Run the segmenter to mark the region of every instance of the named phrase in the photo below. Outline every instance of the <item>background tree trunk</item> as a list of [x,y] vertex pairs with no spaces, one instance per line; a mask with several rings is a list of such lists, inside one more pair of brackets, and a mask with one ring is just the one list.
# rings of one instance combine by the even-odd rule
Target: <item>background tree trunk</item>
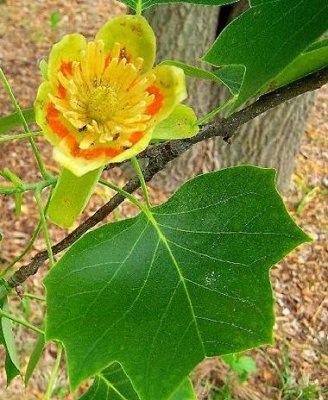
[[[266,167],[275,167],[278,171],[277,183],[280,190],[284,191],[288,187],[293,169],[295,157],[298,151],[302,137],[305,131],[307,118],[314,104],[315,94],[309,93],[282,105],[249,123],[244,125],[234,138],[231,145],[225,144],[221,138],[214,139],[201,143],[173,162],[153,179],[152,185],[163,190],[172,191],[188,178],[201,173],[239,164],[253,164]],[[196,60],[200,58],[214,41],[218,30],[222,29],[228,20],[239,14],[244,7],[237,3],[237,7],[224,8],[200,6],[185,4],[161,6],[152,8],[147,12],[147,18],[155,31],[158,43],[158,62],[169,58],[200,65]],[[188,79],[188,87],[189,97],[187,103],[191,105],[200,116],[211,110],[224,100],[226,93],[225,89],[209,82],[196,79]]]

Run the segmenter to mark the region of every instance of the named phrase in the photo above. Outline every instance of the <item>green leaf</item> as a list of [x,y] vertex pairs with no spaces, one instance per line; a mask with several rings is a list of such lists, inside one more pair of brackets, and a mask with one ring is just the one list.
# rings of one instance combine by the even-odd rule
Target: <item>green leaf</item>
[[180,383],[203,358],[236,352],[272,342],[272,328],[274,321],[272,292],[269,277],[269,268],[298,245],[310,239],[293,223],[274,185],[275,170],[241,166],[203,175],[187,182],[163,205],[153,208],[147,217],[143,214],[131,219],[105,225],[87,234],[70,249],[49,273],[45,280],[48,310],[46,328],[47,340],[56,339],[63,342],[67,353],[70,382],[73,389],[85,379],[96,374],[115,361],[120,362],[141,400],[167,400]]
[[325,67],[328,65],[328,39],[324,39],[318,41],[314,43],[308,48],[290,64],[276,77],[267,85],[261,90],[264,94],[266,92],[288,84]]
[[[7,377],[7,385],[9,385],[14,378],[20,374],[18,357],[17,356],[13,333],[12,328],[12,324],[10,320],[4,317],[0,318],[0,345],[3,345],[5,349],[6,355],[5,365],[5,369]],[[0,308],[4,311],[8,311],[7,302],[5,298],[0,301]]]
[[197,400],[197,397],[191,382],[190,379],[185,379],[181,385],[178,388],[175,393],[171,396],[169,400]]
[[39,335],[34,349],[32,353],[28,363],[24,380],[25,385],[26,387],[38,363],[43,351],[45,343],[44,335]]
[[[14,113],[8,116],[0,117],[0,134],[2,134],[14,129],[21,127],[22,123],[20,118],[18,114]],[[24,110],[23,111],[24,116],[27,121],[27,123],[34,123],[35,121],[34,110],[35,109],[32,108]]]
[[178,104],[168,118],[159,123],[155,128],[152,135],[152,139],[157,140],[172,140],[176,139],[189,138],[197,134],[200,128],[194,123],[198,120],[192,108],[182,104]]
[[3,235],[0,231],[0,243],[3,239]]
[[240,0],[121,0],[122,2],[126,4],[130,7],[135,10],[143,10],[153,6],[156,5],[168,3],[189,3],[193,4],[212,5],[212,6],[219,5],[224,5],[234,3]]
[[50,14],[49,19],[51,30],[53,31],[57,30],[58,26],[59,23],[61,18],[60,13],[56,10]]
[[231,369],[237,373],[238,373],[240,381],[243,382],[247,379],[249,373],[257,371],[256,364],[253,358],[249,356],[245,356],[241,354],[228,354],[221,357],[223,358],[223,359],[226,364],[228,364]]
[[234,105],[235,109],[257,94],[260,90],[267,85],[303,52],[312,43],[327,30],[328,12],[328,2],[320,0],[304,0],[300,1],[290,0],[277,0],[275,1],[256,1],[252,2],[253,7],[248,10],[230,24],[223,31],[203,58],[203,60],[216,66],[229,65],[242,65],[246,68],[244,81],[243,81],[239,96]]
[[[0,176],[4,177],[4,178],[12,183],[17,187],[21,187],[23,183],[23,182],[17,175],[12,172],[7,168],[0,170]],[[20,216],[21,214],[22,202],[23,198],[23,194],[24,193],[20,192],[15,194],[15,206],[16,216]],[[0,192],[4,192],[1,189],[0,187]]]
[[[97,375],[92,386],[89,388],[88,392],[83,395],[79,400],[140,400],[140,399],[133,387],[128,377],[118,362],[113,364]],[[191,383],[189,379],[185,379],[183,383],[179,387],[175,393],[171,396],[169,400],[197,400]]]
[[49,204],[47,215],[50,220],[56,224],[63,227],[68,228],[72,226],[78,217],[83,211],[87,204],[102,173],[103,167],[91,171],[79,177],[78,177],[69,170],[65,168],[62,168],[54,191]]
[[214,81],[216,83],[225,85],[233,95],[237,95],[239,93],[244,76],[245,68],[244,66],[226,66],[214,71],[210,71],[184,63],[179,61],[171,60],[165,60],[160,64],[167,65],[172,65],[183,69],[186,75],[197,78]]

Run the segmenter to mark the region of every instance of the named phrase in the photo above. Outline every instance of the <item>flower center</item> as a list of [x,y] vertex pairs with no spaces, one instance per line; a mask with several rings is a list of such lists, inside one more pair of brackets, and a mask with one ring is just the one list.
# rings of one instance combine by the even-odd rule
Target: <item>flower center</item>
[[117,93],[111,87],[107,86],[97,86],[90,94],[89,101],[86,112],[91,120],[95,120],[103,123],[112,118],[119,104]]
[[132,147],[133,143],[129,139],[134,132],[145,132],[151,123],[151,114],[147,111],[150,105],[154,102],[155,96],[150,89],[155,79],[155,75],[151,73],[142,74],[141,69],[143,58],[137,58],[133,63],[127,62],[126,53],[119,43],[115,43],[109,55],[104,54],[104,43],[101,41],[89,42],[86,51],[82,51],[80,60],[71,63],[71,71],[67,67],[67,63],[64,63],[66,69],[58,72],[59,87],[57,96],[49,95],[56,108],[71,125],[79,131],[79,148],[86,149],[97,143],[104,143],[116,146]]

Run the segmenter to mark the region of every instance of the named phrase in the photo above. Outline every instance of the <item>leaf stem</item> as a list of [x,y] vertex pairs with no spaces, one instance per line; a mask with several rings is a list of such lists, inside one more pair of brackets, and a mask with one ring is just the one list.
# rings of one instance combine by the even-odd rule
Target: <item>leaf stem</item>
[[[4,277],[6,275],[10,272],[17,262],[19,262],[29,251],[32,247],[38,236],[42,227],[41,219],[34,231],[32,236],[30,240],[27,244],[23,251],[11,261],[8,265],[0,274],[0,278]],[[44,209],[44,213],[46,214],[47,212],[52,193],[52,189],[51,191],[48,200]],[[27,293],[23,295],[27,296]]]
[[142,0],[137,0],[136,7],[136,15],[141,15],[142,13]]
[[10,314],[0,309],[0,317],[3,317],[9,319],[14,322],[19,324],[40,334],[44,336],[44,332],[40,329],[32,325],[26,321],[22,320],[21,320]]
[[49,179],[34,183],[30,184],[23,184],[19,186],[18,185],[14,186],[7,186],[1,185],[0,188],[0,194],[10,195],[11,194],[21,193],[30,190],[37,190],[41,191],[48,186],[54,185],[57,181],[57,177],[52,176]]
[[31,293],[23,293],[23,296],[26,297],[36,300],[44,302],[46,301],[46,298],[41,296],[36,295]]
[[36,191],[35,189],[35,198],[38,206],[40,217],[43,232],[49,258],[51,268],[54,264],[55,264],[55,262],[53,254],[52,247],[47,226],[47,224],[45,214],[45,210],[42,203],[41,195],[41,191],[37,189]]
[[208,122],[214,118],[215,116],[216,115],[230,105],[236,100],[236,96],[233,96],[225,102],[210,112],[206,114],[202,117],[195,121],[193,125],[202,125]]
[[151,209],[151,203],[150,201],[148,189],[146,184],[142,170],[138,161],[136,157],[132,157],[131,160],[131,162],[136,172],[138,178],[140,182],[144,196],[146,202],[147,208]]
[[123,189],[116,185],[103,179],[100,179],[99,182],[100,183],[105,186],[117,192],[127,199],[132,203],[138,207],[142,212],[144,208],[144,207],[142,203],[136,198],[134,196],[127,192]]
[[10,135],[0,136],[0,143],[17,140],[23,139],[40,136],[42,135],[42,133],[41,131],[38,131],[34,132],[17,134]]
[[62,352],[63,349],[61,344],[58,344],[58,348],[56,360],[54,366],[52,370],[47,389],[46,394],[45,392],[44,400],[50,400],[52,395],[55,383],[57,379],[58,374],[61,360]]
[[[0,68],[0,78],[7,93],[18,115],[21,120],[25,133],[30,135],[31,133],[28,124],[20,107],[14,95],[10,85],[1,67]],[[43,178],[47,179],[51,176],[46,169],[39,151],[34,140],[33,136],[28,137],[33,152],[37,162],[38,167]]]

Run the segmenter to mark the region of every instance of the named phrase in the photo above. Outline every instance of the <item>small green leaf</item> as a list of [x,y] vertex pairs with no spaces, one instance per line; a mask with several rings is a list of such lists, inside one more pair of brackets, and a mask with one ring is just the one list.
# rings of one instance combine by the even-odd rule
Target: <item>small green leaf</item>
[[56,30],[60,21],[60,14],[59,12],[55,10],[50,15],[49,20],[51,29],[54,31]]
[[121,364],[141,400],[167,400],[190,372],[203,358],[242,351],[263,344],[272,343],[272,329],[274,321],[272,291],[269,279],[269,268],[296,247],[309,239],[292,221],[274,185],[275,170],[241,166],[203,175],[188,181],[163,205],[153,208],[151,213],[100,227],[87,234],[72,246],[46,276],[47,304],[46,340],[56,339],[63,342],[66,352],[71,386],[74,390],[83,380],[96,374],[115,361]]
[[[22,122],[18,114],[14,113],[7,116],[1,117],[0,118],[0,134],[6,133],[21,126]],[[35,121],[34,110],[35,109],[32,108],[23,110],[23,114],[28,124],[36,122]]]
[[232,370],[236,372],[239,376],[240,381],[243,382],[247,379],[249,373],[255,372],[257,370],[256,365],[256,364],[253,358],[249,356],[245,356],[241,354],[228,354],[228,355],[221,356],[225,363],[229,365]]
[[199,131],[199,127],[194,123],[198,120],[192,108],[182,104],[178,104],[168,118],[158,124],[155,128],[152,135],[152,139],[157,140],[172,140],[176,139],[189,138],[196,135]]
[[[92,386],[89,389],[79,400],[140,400],[140,399],[133,387],[128,377],[122,368],[119,363],[114,363],[97,375]],[[175,393],[171,396],[169,400],[197,400],[191,383],[189,379],[185,379],[183,383],[179,387]]]
[[328,2],[320,0],[306,0],[298,1],[292,0],[258,1],[251,2],[252,7],[230,23],[221,33],[215,42],[202,59],[216,66],[231,65],[242,65],[246,68],[244,80],[238,98],[234,104],[235,109],[259,93],[263,87],[267,87],[275,78],[316,40],[327,30],[328,12]]
[[3,235],[0,231],[0,243],[3,239]]
[[38,363],[43,351],[45,343],[44,335],[39,335],[34,349],[32,353],[28,363],[24,380],[25,385],[26,387]]
[[[4,346],[6,352],[5,369],[7,377],[7,384],[8,386],[16,376],[20,374],[18,356],[17,356],[13,333],[12,328],[12,324],[10,320],[4,317],[0,318],[0,345]],[[4,311],[8,311],[7,302],[5,298],[0,301],[0,308]]]
[[213,6],[218,5],[224,5],[233,3],[239,1],[237,0],[121,0],[122,2],[126,4],[130,7],[135,10],[143,10],[153,6],[168,3],[183,3],[181,2],[194,4],[211,5]]
[[237,95],[239,93],[242,82],[244,78],[245,67],[236,65],[226,66],[218,69],[214,71],[210,71],[184,63],[179,61],[171,60],[165,60],[160,64],[172,65],[183,69],[186,75],[197,78],[214,81],[216,83],[225,85],[233,95]]

